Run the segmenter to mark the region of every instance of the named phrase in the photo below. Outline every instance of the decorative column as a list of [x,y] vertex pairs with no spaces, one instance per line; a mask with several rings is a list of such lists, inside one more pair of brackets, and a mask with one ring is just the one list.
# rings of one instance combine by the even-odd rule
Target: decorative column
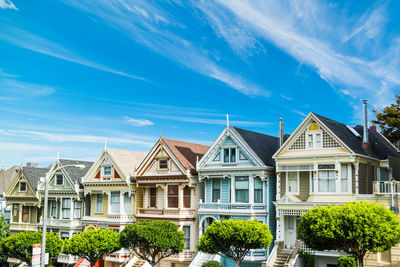
[[72,196],[70,199],[71,203],[70,208],[70,220],[72,220],[74,216],[73,212],[74,214],[74,202]]
[[178,209],[182,209],[183,207],[183,189],[185,186],[185,184],[182,184],[178,186]]
[[120,215],[124,213],[124,193],[121,189],[120,194],[120,211],[119,213]]
[[235,178],[234,174],[232,174],[230,175],[231,179],[231,203],[235,203]]
[[168,202],[167,204],[168,198],[167,199],[168,191],[168,186],[166,185],[164,185],[164,196],[163,194],[164,202],[164,208],[165,210],[168,206]]
[[249,174],[249,204],[253,205],[254,203],[254,179],[255,175]]

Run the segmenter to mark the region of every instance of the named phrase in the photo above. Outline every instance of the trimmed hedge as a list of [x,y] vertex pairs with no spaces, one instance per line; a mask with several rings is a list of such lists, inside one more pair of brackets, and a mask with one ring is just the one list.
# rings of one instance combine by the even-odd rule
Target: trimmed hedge
[[202,267],[223,267],[223,266],[220,262],[216,261],[207,261],[209,262],[204,262],[202,265]]

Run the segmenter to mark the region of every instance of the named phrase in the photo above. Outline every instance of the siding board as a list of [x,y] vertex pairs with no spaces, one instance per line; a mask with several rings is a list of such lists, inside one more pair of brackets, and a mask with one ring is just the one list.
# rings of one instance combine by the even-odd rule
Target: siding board
[[310,184],[309,182],[310,178],[310,173],[308,172],[300,172],[299,175],[299,183],[300,193],[299,197],[302,201],[306,201],[307,200],[309,196],[309,192]]

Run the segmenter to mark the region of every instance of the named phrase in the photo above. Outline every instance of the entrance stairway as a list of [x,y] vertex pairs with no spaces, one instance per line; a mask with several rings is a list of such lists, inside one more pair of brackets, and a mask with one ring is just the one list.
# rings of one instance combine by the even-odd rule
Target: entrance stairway
[[278,253],[274,263],[273,262],[273,267],[285,267],[285,263],[288,263],[291,256],[294,250],[292,249],[281,249]]
[[220,260],[220,256],[215,254],[209,254],[202,252],[198,252],[196,256],[192,262],[190,263],[189,267],[201,267],[203,263],[210,261],[218,261]]
[[300,243],[296,241],[296,245],[295,248],[285,248],[283,242],[275,242],[274,248],[271,252],[266,264],[267,267],[293,267],[295,262],[296,256],[298,254],[300,247]]

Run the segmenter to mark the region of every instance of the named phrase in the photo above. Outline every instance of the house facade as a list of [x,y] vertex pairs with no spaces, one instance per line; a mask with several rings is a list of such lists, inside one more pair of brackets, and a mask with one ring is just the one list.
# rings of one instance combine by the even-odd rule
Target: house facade
[[147,220],[169,220],[177,224],[180,229],[184,231],[185,235],[185,247],[184,252],[169,257],[161,261],[160,266],[171,267],[179,267],[188,266],[195,256],[195,248],[197,232],[196,225],[196,204],[197,186],[198,178],[196,168],[196,161],[200,159],[205,153],[209,147],[207,146],[163,138],[160,138],[146,157],[137,170],[136,180],[137,188],[137,205],[136,218],[138,221]]
[[[59,234],[61,239],[71,238],[74,234],[83,232],[83,226],[82,219],[85,208],[84,193],[82,179],[94,163],[92,162],[67,159],[57,159],[48,172],[55,174],[49,178],[47,186],[48,196],[47,228],[47,230]],[[63,254],[59,255],[58,263],[71,264],[77,261],[78,258]],[[39,191],[41,200],[44,201],[44,194],[45,186],[42,182],[39,187]],[[41,230],[43,226],[43,215],[39,222],[39,230]],[[84,170],[70,165],[79,165],[77,164],[85,166]]]
[[[400,155],[396,148],[384,137],[377,131],[376,127],[367,128],[366,117],[364,126],[352,127],[311,112],[274,155],[277,177],[276,208],[277,226],[275,247],[269,260],[270,266],[285,266],[281,263],[293,261],[299,249],[315,254],[316,266],[336,266],[337,258],[346,254],[336,251],[312,251],[296,239],[296,228],[302,214],[319,205],[340,205],[350,202],[363,200],[376,202],[398,212],[398,204],[397,191],[390,191],[400,183],[392,179],[400,179]],[[392,251],[368,255],[365,261],[365,266],[381,266],[400,263],[400,252],[398,247],[394,247]]]
[[7,190],[4,197],[5,197],[7,205],[11,207],[10,222],[10,229],[11,233],[16,233],[22,231],[38,231],[38,225],[42,210],[41,199],[38,189],[40,178],[46,176],[46,174],[49,170],[49,168],[32,167],[21,167],[18,170]]
[[[86,203],[85,208],[85,213],[82,220],[84,230],[101,228],[108,229],[112,229],[119,232],[126,226],[135,222],[136,204],[136,184],[134,180],[135,169],[142,161],[147,153],[107,148],[101,154],[97,161],[91,167],[83,179],[82,183],[84,187],[84,195]],[[107,257],[100,265],[109,266],[119,266],[127,263],[130,259],[130,255],[129,251],[121,250]]]
[[[272,203],[276,195],[275,166],[272,156],[279,147],[279,139],[275,137],[234,127],[227,126],[209,149],[202,159],[198,162],[197,169],[199,173],[198,200],[198,217],[199,237],[214,220],[233,219],[246,220],[255,218],[261,222],[269,225],[271,232],[275,237],[275,208]],[[262,248],[251,251],[245,258],[241,266],[261,266],[262,262],[265,262],[269,254],[268,248]],[[209,260],[210,256],[199,252],[191,266],[201,266],[202,261]],[[233,261],[215,256],[213,260],[220,260],[224,266],[234,266]]]

